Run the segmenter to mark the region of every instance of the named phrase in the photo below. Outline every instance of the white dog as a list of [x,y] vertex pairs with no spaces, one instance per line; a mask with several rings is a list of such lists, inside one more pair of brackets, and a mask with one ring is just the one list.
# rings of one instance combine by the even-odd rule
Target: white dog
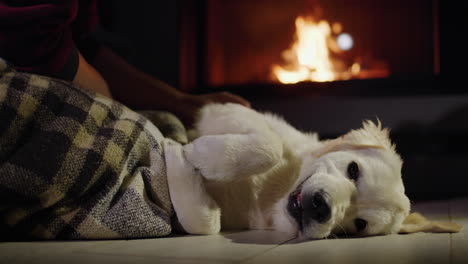
[[223,229],[273,229],[296,235],[303,239],[316,239],[328,237],[332,234],[363,235],[389,234],[398,232],[410,211],[410,203],[405,193],[401,175],[402,161],[389,139],[388,130],[382,128],[380,123],[365,121],[362,127],[334,140],[320,141],[315,133],[302,133],[275,115],[255,111],[236,104],[211,104],[202,108],[196,128],[197,138],[183,147],[170,142],[165,145],[169,190],[178,219],[185,231],[192,234],[214,234]]

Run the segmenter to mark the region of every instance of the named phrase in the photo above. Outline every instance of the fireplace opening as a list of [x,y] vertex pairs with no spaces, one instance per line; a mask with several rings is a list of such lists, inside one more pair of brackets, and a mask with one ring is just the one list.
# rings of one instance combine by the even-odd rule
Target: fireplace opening
[[196,29],[198,40],[196,50],[197,66],[201,66],[198,75],[198,84],[214,87],[234,85],[311,82],[327,82],[341,80],[387,78],[396,76],[419,75],[434,75],[439,74],[438,9],[436,1],[417,0],[413,1],[355,0],[340,1],[304,0],[281,1],[275,0],[248,0],[224,1],[206,0],[202,6],[197,8],[199,19]]
[[[450,45],[455,43],[441,40],[441,35],[452,34],[453,26],[441,24],[441,20],[448,21],[456,7],[441,3],[437,0],[392,1],[380,0],[293,0],[289,1],[273,0],[215,0],[193,1],[186,0],[182,3],[180,45],[180,87],[185,90],[195,92],[218,90],[232,90],[248,97],[258,93],[262,95],[274,93],[293,95],[306,93],[333,94],[341,95],[350,94],[376,95],[397,93],[414,94],[440,92],[441,65],[445,74],[453,71],[454,54]],[[460,88],[452,87],[446,91]],[[441,52],[446,58],[441,59]]]

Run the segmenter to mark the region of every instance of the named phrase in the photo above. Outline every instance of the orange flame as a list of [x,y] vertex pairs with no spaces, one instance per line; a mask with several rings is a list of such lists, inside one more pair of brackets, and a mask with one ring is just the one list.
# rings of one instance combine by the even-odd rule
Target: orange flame
[[[341,63],[338,61],[332,61],[330,57],[330,51],[332,50],[336,52],[338,48],[332,37],[332,33],[337,34],[341,32],[341,24],[335,23],[331,29],[329,22],[322,20],[316,23],[312,17],[305,18],[300,16],[295,20],[296,30],[296,40],[289,49],[283,51],[282,56],[285,62],[284,66],[277,65],[273,65],[272,72],[275,77],[279,82],[287,84],[295,83],[303,81],[308,81],[323,82],[337,80],[344,80],[363,75],[362,68],[358,62],[353,62],[349,68],[339,71],[335,69],[334,63]],[[388,74],[388,70],[384,69],[376,73],[384,76]]]

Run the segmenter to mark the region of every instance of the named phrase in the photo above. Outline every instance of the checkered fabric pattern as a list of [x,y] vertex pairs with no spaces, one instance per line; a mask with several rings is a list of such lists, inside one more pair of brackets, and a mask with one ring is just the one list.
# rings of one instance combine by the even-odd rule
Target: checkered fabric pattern
[[172,138],[183,143],[187,140],[184,127],[174,116],[161,112],[146,112],[142,115],[131,110],[117,102],[78,88],[67,82],[42,76],[17,72],[0,59],[0,239],[22,238],[57,239],[106,239],[155,237],[168,235],[171,231],[171,218],[174,214],[167,185],[165,160],[162,141],[166,140],[155,124],[147,118],[154,119]]

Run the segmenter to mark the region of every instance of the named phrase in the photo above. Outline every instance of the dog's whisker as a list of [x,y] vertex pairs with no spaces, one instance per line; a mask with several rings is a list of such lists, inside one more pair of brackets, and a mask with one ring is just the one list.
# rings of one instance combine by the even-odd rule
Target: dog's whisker
[[341,230],[343,235],[347,238],[349,237],[344,227],[340,224],[338,224],[338,226]]

